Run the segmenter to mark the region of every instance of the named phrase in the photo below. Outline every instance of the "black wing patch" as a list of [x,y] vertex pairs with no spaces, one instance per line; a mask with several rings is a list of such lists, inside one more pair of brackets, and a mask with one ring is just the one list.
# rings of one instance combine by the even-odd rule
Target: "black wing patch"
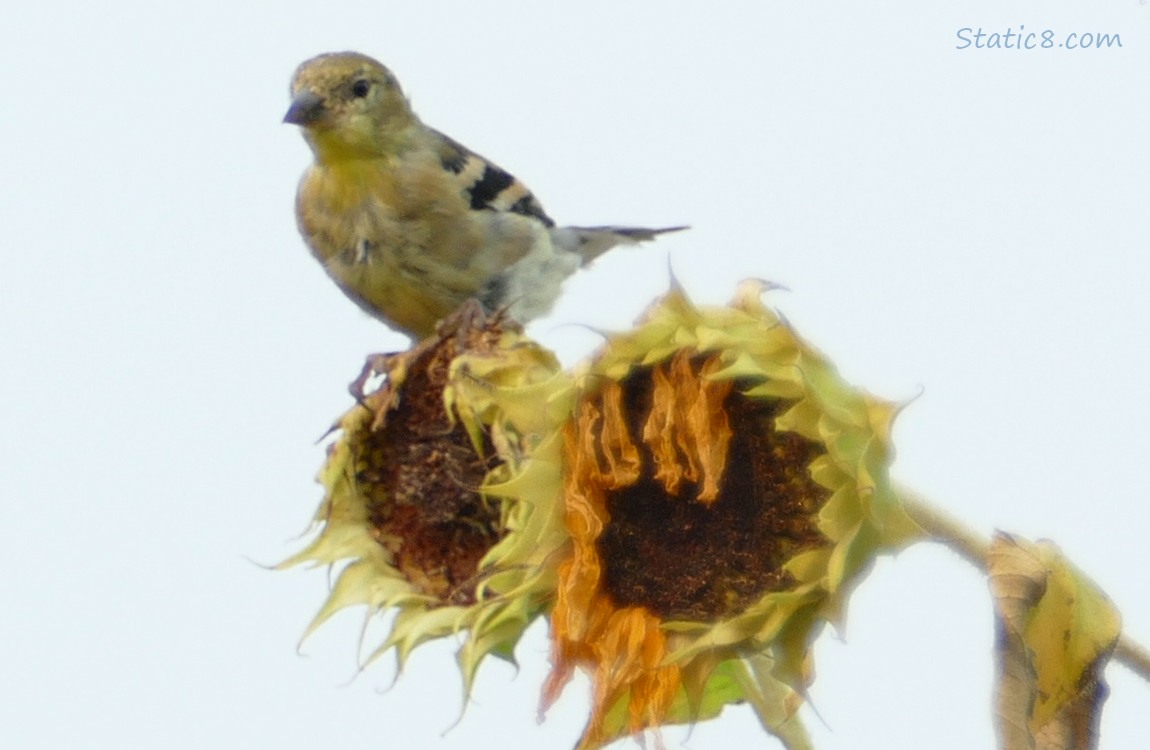
[[480,178],[467,189],[470,195],[470,207],[475,210],[493,208],[492,203],[498,198],[501,193],[515,182],[515,178],[504,170],[487,163]]
[[554,227],[554,222],[545,212],[538,200],[509,173],[484,159],[456,141],[438,131],[434,131],[439,138],[438,156],[444,169],[456,175],[462,175],[466,172],[478,175],[470,185],[464,189],[470,208],[476,210],[504,211],[534,218],[547,227]]
[[442,139],[438,152],[441,164],[447,170],[455,174],[460,174],[466,165],[470,156],[470,152],[460,144],[441,133],[437,133]]
[[[547,227],[555,226],[553,220],[547,215],[535,197],[509,173],[488,162],[484,162],[484,169],[479,178],[467,189],[470,199],[470,207],[474,210],[503,210],[537,219]],[[516,193],[522,194],[508,206],[506,202]],[[504,195],[510,189],[514,192],[510,195]],[[503,206],[499,205],[499,198],[503,198]]]
[[539,220],[547,227],[553,227],[555,223],[544,211],[542,207],[532,194],[528,193],[511,205],[508,210],[511,212],[527,216],[533,217]]

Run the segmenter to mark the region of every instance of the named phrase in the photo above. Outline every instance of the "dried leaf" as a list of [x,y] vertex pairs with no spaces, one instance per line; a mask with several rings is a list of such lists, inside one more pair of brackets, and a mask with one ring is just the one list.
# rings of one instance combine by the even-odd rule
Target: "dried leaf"
[[1004,533],[996,534],[989,555],[989,583],[995,602],[998,629],[997,652],[999,663],[997,705],[1000,746],[1006,750],[1091,750],[1098,745],[1098,725],[1107,691],[1102,672],[1117,642],[1121,628],[1120,616],[1104,593],[1064,558],[1058,548],[1050,542],[1031,543]]

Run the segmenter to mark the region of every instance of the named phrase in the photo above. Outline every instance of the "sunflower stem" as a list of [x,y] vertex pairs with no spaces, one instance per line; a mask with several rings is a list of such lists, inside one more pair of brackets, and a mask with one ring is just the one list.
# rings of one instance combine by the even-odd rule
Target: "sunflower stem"
[[[895,491],[906,513],[926,532],[929,539],[946,546],[986,574],[988,569],[989,540],[944,511],[931,504],[920,494],[903,486],[896,486]],[[1111,658],[1150,683],[1150,651],[1124,633],[1120,636]]]
[[897,486],[896,491],[905,511],[927,534],[930,540],[943,544],[985,573],[988,569],[988,560],[990,541],[952,516],[929,502],[919,494],[902,486]]
[[1135,641],[1123,632],[1120,636],[1112,658],[1148,682],[1150,682],[1150,650]]

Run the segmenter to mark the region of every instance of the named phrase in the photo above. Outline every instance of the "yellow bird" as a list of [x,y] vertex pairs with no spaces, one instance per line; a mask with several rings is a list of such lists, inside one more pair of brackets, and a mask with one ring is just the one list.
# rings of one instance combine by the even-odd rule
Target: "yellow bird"
[[477,298],[488,311],[503,310],[522,323],[548,312],[559,295],[564,279],[615,245],[641,242],[684,227],[653,229],[626,227],[557,227],[530,191],[509,173],[419,120],[392,73],[378,61],[357,52],[323,54],[301,64],[291,83],[292,102],[283,120],[300,126],[315,158],[301,180],[296,206],[299,229],[315,257],[344,292],[362,308],[394,328],[420,339],[434,332],[435,324],[470,298]]

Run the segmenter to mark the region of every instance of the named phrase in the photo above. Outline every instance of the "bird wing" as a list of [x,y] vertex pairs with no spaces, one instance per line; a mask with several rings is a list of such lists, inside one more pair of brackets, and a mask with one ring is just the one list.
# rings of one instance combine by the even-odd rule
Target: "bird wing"
[[443,168],[458,177],[462,188],[468,197],[471,210],[487,210],[512,213],[535,219],[546,227],[554,227],[554,222],[545,212],[541,204],[525,185],[505,170],[439,131],[431,130],[438,140],[436,150]]

